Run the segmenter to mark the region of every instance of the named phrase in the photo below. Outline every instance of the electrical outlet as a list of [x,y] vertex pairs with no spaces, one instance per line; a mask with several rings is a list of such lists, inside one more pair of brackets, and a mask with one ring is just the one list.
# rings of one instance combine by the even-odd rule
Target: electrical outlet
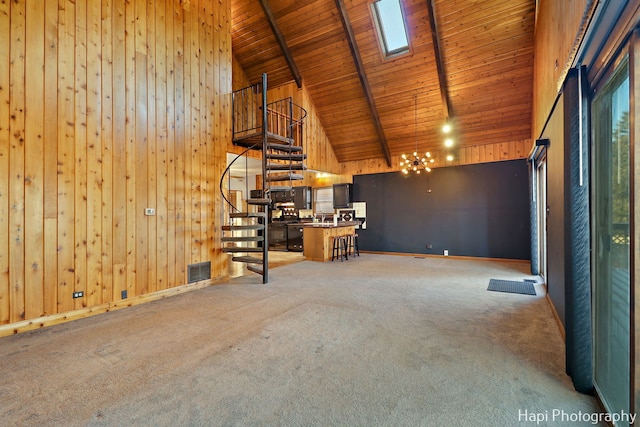
[[145,215],[147,216],[151,216],[155,215],[155,209],[153,208],[145,208]]
[[448,256],[449,255],[449,251],[445,249],[444,252],[444,256]]
[[121,299],[127,299],[127,290],[122,290],[121,293]]
[[428,249],[432,249],[433,248],[432,244],[427,244],[426,247]]
[[84,292],[83,291],[79,291],[77,292],[73,292],[73,294],[72,295],[74,299],[76,298],[80,298],[84,296]]

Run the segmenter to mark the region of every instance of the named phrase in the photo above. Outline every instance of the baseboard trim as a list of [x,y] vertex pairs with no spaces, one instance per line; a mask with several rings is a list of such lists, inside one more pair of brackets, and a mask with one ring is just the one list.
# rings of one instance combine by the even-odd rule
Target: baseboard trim
[[564,341],[566,342],[566,339],[565,330],[560,318],[550,297],[548,291],[546,294],[546,299],[551,310],[559,330]]
[[412,253],[389,252],[381,251],[374,251],[360,250],[360,253],[365,253],[385,255],[405,256],[418,257],[441,258],[445,258],[467,260],[472,260],[500,262],[506,262],[521,263],[530,265],[530,260],[499,258],[477,257],[469,256],[465,256],[447,255],[447,256],[436,254]]
[[28,320],[11,323],[0,326],[0,337],[4,337],[68,322],[109,312],[150,302],[179,294],[204,288],[227,280],[226,276],[209,280],[187,284],[172,288],[158,291],[147,294],[85,308],[40,317]]

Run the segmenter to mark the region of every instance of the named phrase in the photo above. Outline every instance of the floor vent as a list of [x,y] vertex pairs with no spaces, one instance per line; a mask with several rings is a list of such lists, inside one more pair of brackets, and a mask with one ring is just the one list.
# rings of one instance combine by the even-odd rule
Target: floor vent
[[188,265],[188,283],[192,283],[198,281],[209,279],[211,278],[211,261],[206,261],[208,262],[204,262],[193,264]]

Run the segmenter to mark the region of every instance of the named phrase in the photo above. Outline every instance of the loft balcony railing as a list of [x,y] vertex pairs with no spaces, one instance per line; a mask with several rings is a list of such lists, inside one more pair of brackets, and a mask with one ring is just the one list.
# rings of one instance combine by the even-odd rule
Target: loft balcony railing
[[260,135],[263,126],[264,116],[262,112],[262,105],[266,105],[266,131],[269,137],[290,141],[294,145],[301,146],[303,139],[303,123],[307,113],[305,109],[294,103],[291,97],[268,103],[265,102],[262,83],[253,85],[233,92],[233,137],[234,141],[251,138]]

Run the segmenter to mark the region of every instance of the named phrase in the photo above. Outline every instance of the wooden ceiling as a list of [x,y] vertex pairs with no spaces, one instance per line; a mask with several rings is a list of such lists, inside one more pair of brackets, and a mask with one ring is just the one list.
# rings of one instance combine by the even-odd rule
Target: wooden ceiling
[[267,72],[270,88],[294,81],[307,87],[338,160],[342,162],[384,157],[389,164],[392,156],[414,151],[417,142],[418,151],[442,150],[444,138],[441,128],[448,117],[453,124],[455,148],[521,140],[531,138],[535,0],[401,0],[408,27],[411,53],[394,59],[386,60],[379,45],[371,10],[371,0],[232,0],[232,41],[233,53],[251,82],[259,81],[261,74]]

